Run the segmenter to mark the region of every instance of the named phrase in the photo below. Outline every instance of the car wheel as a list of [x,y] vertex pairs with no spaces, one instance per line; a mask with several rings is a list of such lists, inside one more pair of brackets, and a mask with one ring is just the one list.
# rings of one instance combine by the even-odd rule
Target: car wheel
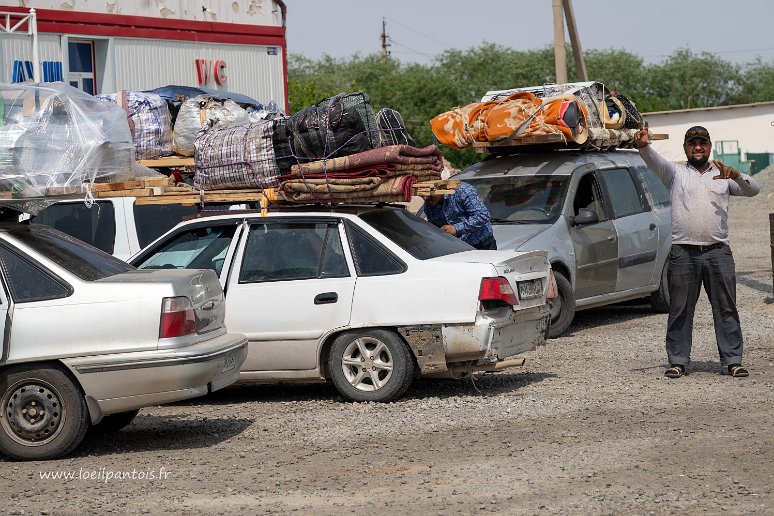
[[53,459],[69,453],[80,444],[89,426],[88,412],[83,394],[67,374],[56,368],[30,365],[11,368],[0,373],[0,404],[2,411],[0,418],[0,451],[13,459],[30,460]]
[[670,300],[668,288],[667,271],[668,262],[664,266],[662,272],[658,290],[651,293],[649,299],[654,310],[659,313],[668,313],[670,308]]
[[90,427],[89,432],[96,434],[107,434],[119,431],[131,423],[139,412],[139,409],[130,411],[117,413],[106,416],[97,424]]
[[575,299],[572,287],[568,279],[561,273],[554,271],[554,275],[557,286],[557,297],[552,299],[548,299],[547,302],[550,308],[550,316],[551,318],[548,335],[549,338],[555,338],[561,335],[568,329],[574,318],[575,308]]
[[358,401],[388,402],[403,395],[413,380],[415,369],[415,364],[409,348],[398,335],[386,330],[365,330],[358,332],[348,332],[337,337],[333,343],[328,362],[328,370],[335,386],[342,395],[351,400]]

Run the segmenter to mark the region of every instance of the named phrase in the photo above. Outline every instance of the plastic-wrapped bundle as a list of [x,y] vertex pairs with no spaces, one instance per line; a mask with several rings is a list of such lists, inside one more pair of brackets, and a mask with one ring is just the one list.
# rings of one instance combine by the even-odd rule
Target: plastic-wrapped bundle
[[4,106],[3,124],[0,128],[0,190],[10,192],[15,196],[33,197],[47,195],[52,187],[80,189],[82,184],[100,178],[119,178],[129,173],[133,160],[133,145],[125,112],[116,105],[102,101],[82,91],[61,83],[35,85],[17,84],[0,86]]
[[247,112],[234,101],[209,95],[200,95],[189,99],[182,104],[177,116],[174,127],[173,146],[177,154],[188,156],[193,156],[195,151],[195,141],[200,130],[208,130],[220,124],[226,125],[248,123],[250,122]]
[[126,113],[135,148],[135,159],[155,159],[173,154],[172,145],[172,125],[170,113],[166,101],[157,94],[132,91],[122,91],[117,94],[108,94],[96,95],[98,99],[115,103],[122,107]]
[[252,123],[225,125],[219,124],[211,129],[201,132],[195,142],[196,156],[196,171],[195,186],[205,190],[242,188],[265,188],[277,186],[279,182],[279,172],[272,143],[275,120],[266,120]]
[[273,119],[283,117],[285,116],[284,111],[278,107],[274,101],[270,101],[266,107],[260,104],[256,106],[248,106],[245,108],[251,122],[257,122],[263,120]]

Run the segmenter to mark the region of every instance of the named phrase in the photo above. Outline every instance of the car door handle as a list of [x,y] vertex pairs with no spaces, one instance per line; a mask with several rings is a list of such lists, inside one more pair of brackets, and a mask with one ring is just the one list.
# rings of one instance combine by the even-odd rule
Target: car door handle
[[612,235],[611,235],[607,237],[607,239],[608,241],[613,242],[616,240],[616,236]]
[[655,231],[656,229],[656,225],[655,223],[651,223],[649,226],[649,228],[651,231]]
[[325,292],[327,293],[322,293],[315,296],[314,301],[314,305],[325,304],[336,303],[338,299],[338,296],[336,292]]

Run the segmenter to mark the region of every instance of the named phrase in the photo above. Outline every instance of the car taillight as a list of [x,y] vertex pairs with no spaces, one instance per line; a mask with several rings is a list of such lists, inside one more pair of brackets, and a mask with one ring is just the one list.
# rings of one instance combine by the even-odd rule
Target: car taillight
[[159,337],[162,338],[178,337],[196,333],[196,317],[190,298],[183,296],[178,297],[167,297],[162,300],[162,308]]
[[548,290],[546,296],[547,299],[553,299],[558,297],[558,289],[554,274],[552,268],[550,271],[549,285]]
[[508,280],[504,276],[497,277],[483,278],[481,284],[479,296],[479,301],[500,301],[514,306],[519,304],[518,300]]

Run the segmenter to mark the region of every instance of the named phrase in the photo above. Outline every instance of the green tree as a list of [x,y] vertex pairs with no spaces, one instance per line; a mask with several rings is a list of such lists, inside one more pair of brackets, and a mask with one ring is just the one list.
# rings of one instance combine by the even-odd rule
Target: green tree
[[[421,147],[434,142],[430,124],[432,118],[455,107],[478,101],[487,91],[539,85],[556,82],[553,47],[521,51],[490,43],[465,50],[449,50],[438,55],[428,64],[405,64],[396,59],[375,54],[363,56],[356,54],[348,58],[336,59],[326,55],[315,61],[295,54],[289,57],[288,83],[291,112],[295,112],[336,94],[363,91],[370,95],[373,108],[390,107],[400,112],[410,132]],[[758,60],[744,67],[735,65],[709,53],[695,54],[685,49],[678,50],[661,63],[646,65],[640,57],[624,50],[588,50],[584,54],[589,78],[629,97],[641,112],[694,108],[774,100],[774,65]],[[462,151],[444,148],[444,154],[454,167],[462,168],[480,159],[481,155],[470,149]],[[569,77],[571,81],[578,81],[571,52],[568,46]]]
[[774,64],[770,63],[765,63],[759,58],[747,65],[744,69],[743,73],[742,86],[738,99],[738,103],[749,103],[770,101],[774,100]]
[[686,49],[680,49],[666,59],[664,63],[650,66],[646,77],[643,107],[648,111],[698,108],[731,104],[740,94],[742,87],[742,79],[740,67],[707,52],[696,54]]

